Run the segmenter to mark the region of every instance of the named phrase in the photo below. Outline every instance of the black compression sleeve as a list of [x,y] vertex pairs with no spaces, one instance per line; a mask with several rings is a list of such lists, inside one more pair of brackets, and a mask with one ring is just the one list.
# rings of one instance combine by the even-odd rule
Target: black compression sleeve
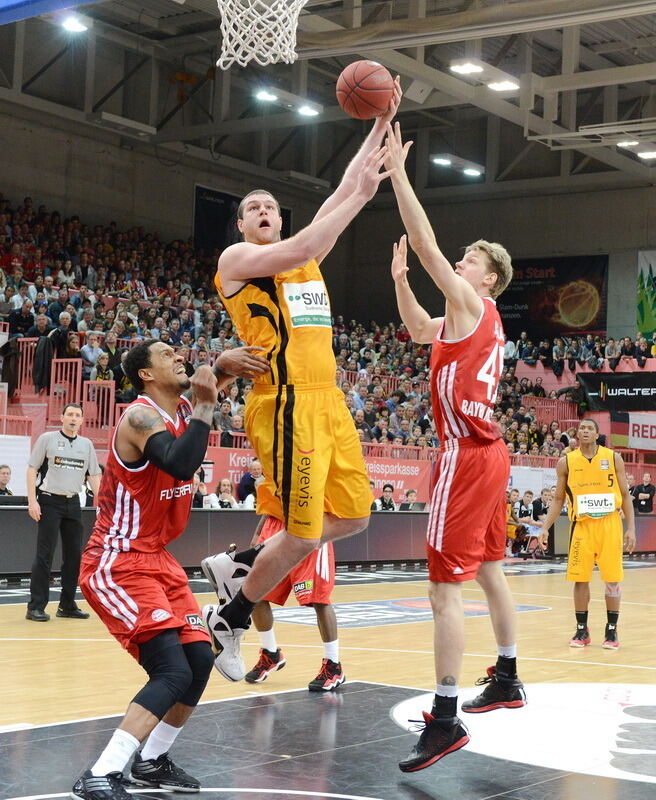
[[144,450],[144,456],[157,467],[178,480],[190,480],[201,465],[205,457],[209,438],[210,426],[201,420],[192,417],[188,424],[187,430],[177,438],[167,430],[153,434],[147,441]]

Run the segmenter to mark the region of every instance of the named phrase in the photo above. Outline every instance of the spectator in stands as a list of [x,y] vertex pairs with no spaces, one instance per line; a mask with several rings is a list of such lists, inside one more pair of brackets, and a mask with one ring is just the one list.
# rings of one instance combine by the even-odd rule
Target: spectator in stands
[[366,422],[364,416],[364,409],[357,409],[354,414],[354,419],[356,430],[362,431],[363,436],[361,441],[372,442],[372,429]]
[[18,287],[14,287],[15,292],[10,299],[10,302],[12,310],[20,310],[27,301],[31,302],[28,293],[28,284],[22,284]]
[[506,340],[504,347],[504,363],[506,366],[515,365],[517,361],[517,348],[514,342],[507,339],[504,334],[504,337]]
[[238,508],[238,502],[234,495],[234,488],[232,482],[227,478],[223,478],[218,482],[215,492],[209,495],[209,507],[216,509],[233,509]]
[[622,340],[621,351],[621,357],[629,359],[635,357],[635,346],[633,342],[630,337],[626,337]]
[[648,473],[644,473],[642,479],[642,483],[636,486],[634,496],[637,500],[636,510],[641,513],[653,513],[653,501],[656,488],[651,482],[651,475]]
[[563,339],[559,337],[555,339],[552,351],[552,369],[555,376],[559,377],[563,374],[567,352]]
[[538,358],[538,349],[530,339],[522,346],[521,353],[521,359],[525,364],[530,365],[536,365]]
[[392,484],[386,482],[383,486],[382,496],[375,501],[376,510],[381,511],[396,511],[396,505],[393,499],[393,494],[394,488]]
[[246,500],[250,495],[254,500],[257,485],[262,481],[263,477],[261,464],[257,458],[253,458],[249,466],[249,470],[241,477],[237,490],[237,496],[242,505]]
[[233,415],[237,414],[239,415],[243,414],[244,409],[244,405],[241,398],[240,389],[235,382],[229,389],[227,400],[230,404],[230,413]]
[[90,371],[89,380],[93,382],[96,381],[110,381],[114,380],[114,374],[109,365],[109,357],[108,353],[101,351],[96,360],[94,365]]
[[646,364],[646,360],[651,357],[650,351],[650,347],[647,341],[643,338],[639,343],[636,348],[635,355],[635,359],[639,368],[644,368]]
[[20,308],[14,310],[10,313],[8,318],[9,328],[9,338],[21,338],[25,337],[34,324],[33,305],[31,299],[25,299]]
[[50,318],[45,314],[38,314],[32,327],[26,332],[25,336],[28,338],[38,338],[44,336],[48,336],[52,329],[50,326]]
[[13,495],[13,492],[9,488],[8,484],[10,483],[11,479],[11,469],[9,465],[5,464],[0,464],[0,496]]
[[192,503],[192,508],[203,508],[209,505],[209,499],[210,495],[205,484],[201,479],[200,473],[195,473],[193,479],[193,491],[194,491]]
[[538,363],[542,364],[545,369],[552,365],[552,350],[548,339],[542,339],[538,347]]
[[86,342],[80,349],[80,354],[83,364],[83,379],[86,380],[90,379],[92,369],[95,365],[98,358],[103,353],[107,355],[100,346],[100,340],[98,334],[94,333],[90,333],[86,338]]
[[232,432],[231,411],[231,406],[229,400],[223,400],[220,404],[218,409],[213,416],[213,429],[224,432]]
[[604,355],[607,360],[609,368],[614,372],[620,360],[622,354],[620,345],[611,337],[609,337],[604,351]]
[[67,311],[62,311],[59,315],[59,326],[55,328],[48,334],[52,341],[54,353],[56,358],[67,358],[68,338],[72,331],[71,326],[71,316]]
[[108,365],[112,371],[121,364],[121,352],[117,346],[118,338],[115,331],[109,330],[106,335],[104,340],[104,344],[102,348],[109,356]]

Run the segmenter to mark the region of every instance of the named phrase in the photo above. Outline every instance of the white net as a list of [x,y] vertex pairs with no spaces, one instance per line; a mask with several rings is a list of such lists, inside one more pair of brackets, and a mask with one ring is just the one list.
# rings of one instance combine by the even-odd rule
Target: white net
[[296,60],[296,33],[299,14],[307,0],[217,0],[221,19],[222,49],[217,64],[221,69],[226,69],[234,63],[244,66],[252,60],[263,66],[277,62],[292,63]]

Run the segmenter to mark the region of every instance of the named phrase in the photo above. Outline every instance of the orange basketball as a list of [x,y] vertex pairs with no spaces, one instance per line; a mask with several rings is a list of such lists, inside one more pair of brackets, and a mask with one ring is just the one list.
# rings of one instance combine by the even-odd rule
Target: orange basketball
[[348,65],[339,76],[336,86],[336,95],[340,106],[347,114],[356,119],[365,120],[383,115],[388,109],[394,90],[394,81],[389,71],[379,63],[367,60],[359,60]]

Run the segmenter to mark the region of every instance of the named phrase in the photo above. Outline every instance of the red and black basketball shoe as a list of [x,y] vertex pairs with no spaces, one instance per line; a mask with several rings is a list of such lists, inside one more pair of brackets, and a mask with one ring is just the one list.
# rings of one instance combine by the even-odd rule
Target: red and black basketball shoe
[[447,755],[465,746],[471,740],[467,730],[458,717],[437,718],[427,712],[422,711],[423,721],[414,720],[422,731],[418,741],[406,759],[399,762],[399,769],[404,772],[414,772],[425,768],[435,763]]
[[319,673],[308,685],[308,690],[318,692],[333,691],[339,687],[345,680],[345,675],[342,669],[340,662],[333,662],[332,660],[324,658],[322,661],[322,666]]
[[281,669],[285,666],[286,661],[279,647],[274,653],[269,651],[261,647],[259,659],[255,666],[246,674],[245,678],[246,682],[255,683],[264,681],[271,673]]
[[486,685],[484,691],[472,700],[463,702],[461,707],[463,712],[472,713],[481,713],[503,708],[519,708],[526,705],[526,697],[522,682],[517,678],[508,678],[497,674],[496,666],[492,666],[487,669],[487,676],[476,680],[476,686]]
[[586,626],[582,628],[577,626],[576,632],[570,641],[569,644],[570,647],[574,647],[581,648],[590,645],[591,641],[589,630]]

